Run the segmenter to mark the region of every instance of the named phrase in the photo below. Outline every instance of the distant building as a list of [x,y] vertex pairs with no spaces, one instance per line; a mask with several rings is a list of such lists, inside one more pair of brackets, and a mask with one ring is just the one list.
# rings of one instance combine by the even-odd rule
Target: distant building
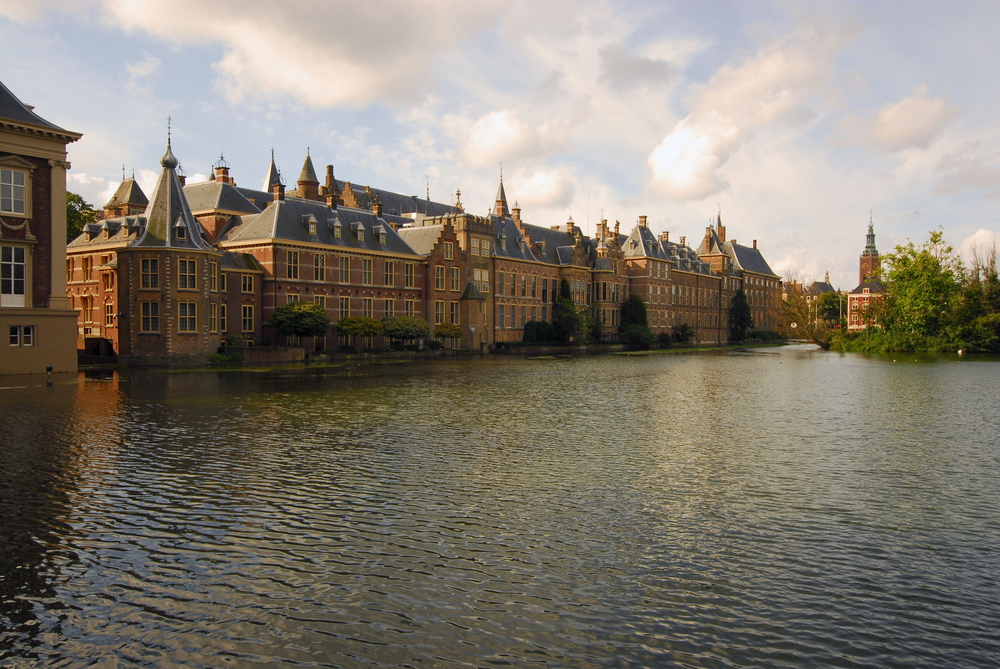
[[875,302],[881,298],[884,287],[878,280],[880,273],[880,259],[875,243],[875,234],[870,220],[866,241],[866,245],[860,257],[859,264],[859,284],[848,296],[848,331],[855,331],[862,330],[873,325],[875,321],[872,308]]
[[81,134],[65,130],[41,118],[0,83],[0,332],[5,339],[0,345],[0,374],[45,372],[48,366],[57,371],[75,371],[77,367],[75,339],[77,317],[66,295],[65,273],[66,227],[66,171],[69,167],[66,146],[80,138]]

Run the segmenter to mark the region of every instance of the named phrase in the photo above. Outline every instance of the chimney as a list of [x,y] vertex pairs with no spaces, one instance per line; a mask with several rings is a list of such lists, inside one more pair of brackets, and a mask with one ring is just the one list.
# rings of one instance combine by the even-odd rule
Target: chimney
[[647,216],[645,215],[640,215],[639,218],[639,226],[643,228],[647,228],[648,227],[647,220]]
[[377,197],[372,200],[372,210],[376,217],[381,218],[383,211],[383,205]]
[[516,202],[515,206],[512,210],[512,219],[516,224],[520,225],[521,221],[521,209]]
[[620,223],[617,219],[614,228],[614,233],[615,239],[617,239],[619,235]]
[[571,234],[573,234],[575,230],[575,224],[572,218],[573,217],[570,217],[566,224],[567,231]]
[[686,236],[682,236],[679,238],[679,242],[682,247],[686,245]]
[[665,231],[662,233],[660,238],[664,241],[669,242],[669,231]]
[[273,187],[273,201],[280,201],[285,199],[285,189],[284,185],[280,184],[275,184]]
[[755,238],[752,242],[752,245],[753,249],[757,249],[757,241]]

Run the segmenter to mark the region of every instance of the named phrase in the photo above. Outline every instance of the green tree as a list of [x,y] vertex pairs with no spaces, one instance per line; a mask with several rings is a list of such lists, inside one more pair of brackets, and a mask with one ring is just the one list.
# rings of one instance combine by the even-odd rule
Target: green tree
[[838,323],[842,325],[846,322],[847,308],[846,297],[837,292],[828,292],[820,295],[815,302],[818,318],[822,319],[828,323],[834,324]]
[[439,323],[434,328],[434,337],[440,340],[447,338],[454,340],[460,339],[463,333],[461,326],[453,323]]
[[330,328],[330,320],[322,306],[314,302],[308,301],[300,301],[275,308],[268,323],[280,333],[289,336],[307,336],[320,337],[326,335]]
[[741,287],[734,296],[729,310],[730,340],[741,341],[746,338],[747,332],[753,326],[751,310],[744,291]]
[[815,316],[816,311],[801,294],[793,294],[783,301],[781,307],[781,320],[782,330],[793,338],[810,340],[824,349],[829,349],[831,345],[832,332],[824,319]]
[[621,325],[623,328],[630,325],[648,326],[648,319],[646,306],[640,296],[633,293],[628,296],[623,302],[621,306]]
[[357,316],[342,318],[340,321],[333,325],[333,329],[342,337],[353,337],[356,345],[357,337],[372,337],[381,335],[383,331],[382,323],[372,318]]
[[931,231],[928,241],[917,247],[911,242],[904,246],[897,246],[894,252],[883,257],[884,311],[881,316],[881,325],[889,329],[895,329],[923,336],[939,336],[947,324],[947,318],[952,299],[959,290],[958,276],[963,272],[961,262],[954,256],[952,248],[945,244],[942,231]]
[[430,326],[428,322],[422,318],[406,316],[399,316],[395,317],[387,317],[382,320],[383,334],[387,337],[405,342],[426,337],[430,334]]
[[100,212],[94,210],[92,206],[83,199],[80,195],[67,191],[66,217],[67,221],[67,242],[74,240],[81,234],[85,225],[91,223],[97,222],[100,216]]
[[560,283],[559,295],[553,307],[553,334],[556,341],[562,344],[567,344],[575,340],[579,334],[583,323],[580,312],[572,300],[572,295],[568,281],[564,277]]

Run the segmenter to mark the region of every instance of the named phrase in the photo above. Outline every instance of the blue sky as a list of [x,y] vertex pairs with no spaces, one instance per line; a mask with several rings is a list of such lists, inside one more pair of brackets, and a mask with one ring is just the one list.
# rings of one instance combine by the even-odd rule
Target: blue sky
[[0,0],[0,81],[45,118],[85,136],[70,148],[70,188],[99,207],[121,179],[122,166],[148,189],[159,169],[169,115],[173,119],[173,149],[191,180],[203,179],[223,152],[237,184],[260,188],[272,149],[286,182],[293,188],[308,146],[319,173],[330,163],[339,179],[423,196],[450,203],[457,188],[468,211],[485,214],[492,206],[501,162],[507,195],[520,203],[527,222],[552,226],[572,218],[590,232],[602,215],[629,231],[639,215],[648,215],[651,227],[695,244],[720,207],[731,238],[758,244],[777,273],[811,282],[828,270],[835,286],[852,289],[871,211],[881,252],[940,227],[954,247],[985,249],[1000,231],[997,208],[1000,191],[1000,81],[992,66],[1000,60],[1000,4],[993,2],[661,2],[403,0],[270,3],[259,0],[140,2],[133,0]]

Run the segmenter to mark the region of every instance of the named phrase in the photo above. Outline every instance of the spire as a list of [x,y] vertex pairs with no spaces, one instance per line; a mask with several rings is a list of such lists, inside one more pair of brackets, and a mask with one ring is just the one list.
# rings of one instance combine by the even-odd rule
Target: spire
[[273,188],[277,185],[281,185],[281,179],[279,171],[276,167],[273,147],[271,153],[271,161],[265,179],[264,190],[269,193],[273,192]]
[[302,170],[298,180],[299,185],[305,183],[318,185],[319,183],[310,155],[309,149],[307,146],[307,155],[303,164]]
[[510,214],[507,203],[507,200],[503,184],[502,175],[502,165],[501,165],[499,186],[495,203],[494,214],[502,218],[507,218]]
[[872,215],[870,211],[870,220],[866,240],[865,255],[879,255],[875,245],[875,235],[873,227]]
[[176,172],[178,161],[174,156],[168,139],[167,150],[161,161],[162,170],[145,211],[146,225],[142,235],[133,245],[139,247],[165,247],[212,250],[202,237],[200,224],[194,219]]

